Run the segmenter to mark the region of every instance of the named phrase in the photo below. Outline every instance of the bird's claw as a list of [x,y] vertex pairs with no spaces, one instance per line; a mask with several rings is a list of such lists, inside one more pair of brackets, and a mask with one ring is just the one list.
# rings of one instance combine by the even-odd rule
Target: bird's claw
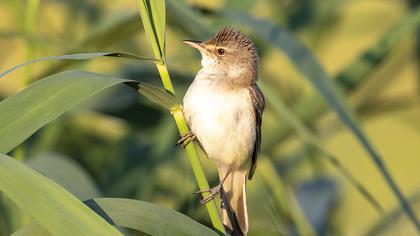
[[191,131],[189,131],[183,135],[177,142],[175,146],[180,146],[184,148],[191,142],[195,140],[196,138],[195,134]]
[[210,193],[209,195],[203,198],[200,202],[201,204],[205,204],[209,202],[214,199],[217,194],[221,191],[222,185],[223,184],[220,184],[212,188],[206,190],[198,191],[194,192],[194,194]]

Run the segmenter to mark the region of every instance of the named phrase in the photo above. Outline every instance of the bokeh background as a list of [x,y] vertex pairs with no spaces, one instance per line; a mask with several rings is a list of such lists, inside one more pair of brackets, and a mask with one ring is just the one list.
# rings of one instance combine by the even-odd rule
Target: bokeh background
[[[193,9],[199,21],[215,32],[224,25],[230,25],[249,34],[256,44],[261,58],[260,77],[297,116],[322,147],[322,151],[306,142],[292,127],[289,121],[274,111],[272,104],[268,103],[263,121],[263,148],[255,178],[248,185],[248,206],[250,218],[250,235],[415,235],[415,228],[401,212],[398,203],[375,166],[357,140],[330,109],[326,108],[312,116],[305,116],[306,112],[326,105],[322,99],[312,100],[306,98],[321,97],[299,70],[278,47],[263,40],[251,26],[234,20],[220,13],[226,10],[244,13],[283,28],[300,40],[312,53],[332,79],[340,79],[347,100],[353,109],[371,142],[381,154],[399,186],[420,213],[420,155],[420,61],[420,21],[392,45],[378,45],[380,39],[393,37],[395,27],[405,28],[404,19],[419,12],[418,0],[296,0],[224,1],[188,0],[187,7]],[[83,200],[99,196],[132,198],[157,203],[181,212],[205,224],[210,225],[206,209],[199,204],[199,196],[190,194],[198,189],[190,165],[183,150],[173,145],[179,137],[175,124],[168,112],[124,86],[110,89],[91,99],[41,129],[10,154],[53,179]],[[36,57],[82,52],[121,51],[152,56],[140,19],[135,0],[107,1],[83,0],[66,1],[56,0],[10,0],[0,2],[0,72]],[[159,77],[153,63],[110,58],[103,58],[85,62],[43,62],[28,66],[0,79],[0,100],[12,95],[32,82],[54,73],[75,68],[149,82],[160,86]],[[174,9],[167,6],[167,63],[178,94],[183,95],[200,67],[199,54],[181,43],[182,39],[207,39],[198,29],[190,29]],[[8,235],[29,222],[30,218],[5,197],[1,195],[0,212],[0,235]],[[339,76],[354,63],[363,62],[360,55],[376,47],[379,57],[364,65],[368,72],[358,77],[358,83],[353,83]],[[384,208],[384,212],[379,212],[336,166],[332,165],[327,156],[336,158],[354,180],[363,185]],[[202,161],[211,185],[218,182],[214,164],[203,156]]]

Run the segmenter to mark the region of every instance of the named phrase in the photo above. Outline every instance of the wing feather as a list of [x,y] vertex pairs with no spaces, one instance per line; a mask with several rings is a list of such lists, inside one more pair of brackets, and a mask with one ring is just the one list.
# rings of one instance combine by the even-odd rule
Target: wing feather
[[265,105],[265,99],[263,94],[255,82],[249,89],[250,95],[252,102],[253,106],[253,110],[255,121],[256,126],[255,127],[256,137],[253,150],[252,157],[252,162],[248,175],[248,179],[251,180],[254,174],[257,164],[257,158],[260,151],[261,143],[261,132],[262,116]]

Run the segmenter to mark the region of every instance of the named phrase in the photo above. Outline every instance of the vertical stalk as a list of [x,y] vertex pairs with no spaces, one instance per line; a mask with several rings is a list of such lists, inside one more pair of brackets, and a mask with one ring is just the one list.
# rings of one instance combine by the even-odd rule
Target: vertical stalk
[[[138,6],[144,28],[155,58],[159,60],[155,64],[159,73],[163,85],[166,91],[175,97],[175,92],[165,61],[165,38],[164,34],[165,22],[165,0],[138,0]],[[186,147],[186,151],[190,161],[196,179],[200,190],[203,191],[209,189],[209,185],[200,162],[198,153],[196,147],[193,143],[189,143]],[[206,206],[212,223],[215,229],[224,234],[226,234],[215,202],[214,200],[207,203]],[[173,116],[179,131],[182,136],[189,131],[189,129],[182,111],[182,105],[177,105],[171,109],[171,115]],[[206,192],[202,192],[203,197],[207,197],[210,193]]]
[[[197,150],[194,144],[191,141],[186,147],[186,151],[192,167],[195,178],[201,191],[209,189],[209,185],[204,172],[203,168],[201,164]],[[220,232],[225,233],[223,225],[220,218],[219,212],[217,208],[215,200],[213,200],[205,204],[213,226]],[[173,116],[180,134],[183,135],[187,133],[189,129],[184,116],[181,104],[171,109],[171,115]],[[160,60],[160,62],[155,63],[159,72],[164,88],[169,92],[175,95],[175,91],[173,86],[166,66],[164,62]],[[209,195],[208,191],[201,194],[205,197]]]
[[175,96],[175,91],[170,78],[169,73],[167,69],[166,65],[163,61],[159,61],[155,63],[162,81],[164,87],[166,91],[170,93],[174,96]]
[[[186,151],[192,166],[192,168],[200,190],[205,190],[209,189],[209,185],[200,162],[198,153],[196,147],[193,143],[189,143],[186,147]],[[218,231],[224,232],[224,228],[221,222],[218,210],[214,199],[206,204],[206,207],[213,225]],[[180,105],[171,110],[171,113],[175,120],[179,131],[182,136],[189,131],[185,118],[182,111],[182,106]],[[206,192],[202,192],[204,198],[211,193]]]

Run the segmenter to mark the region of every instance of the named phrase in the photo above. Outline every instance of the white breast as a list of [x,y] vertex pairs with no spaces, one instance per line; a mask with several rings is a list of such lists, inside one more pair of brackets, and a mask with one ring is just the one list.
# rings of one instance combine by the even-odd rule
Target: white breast
[[248,168],[255,140],[255,123],[252,110],[252,104],[249,93],[247,89],[230,89],[224,88],[214,81],[220,78],[207,79],[199,74],[188,90],[184,98],[184,113],[191,129],[196,135],[203,146],[209,157],[215,161],[217,165],[232,168]]

